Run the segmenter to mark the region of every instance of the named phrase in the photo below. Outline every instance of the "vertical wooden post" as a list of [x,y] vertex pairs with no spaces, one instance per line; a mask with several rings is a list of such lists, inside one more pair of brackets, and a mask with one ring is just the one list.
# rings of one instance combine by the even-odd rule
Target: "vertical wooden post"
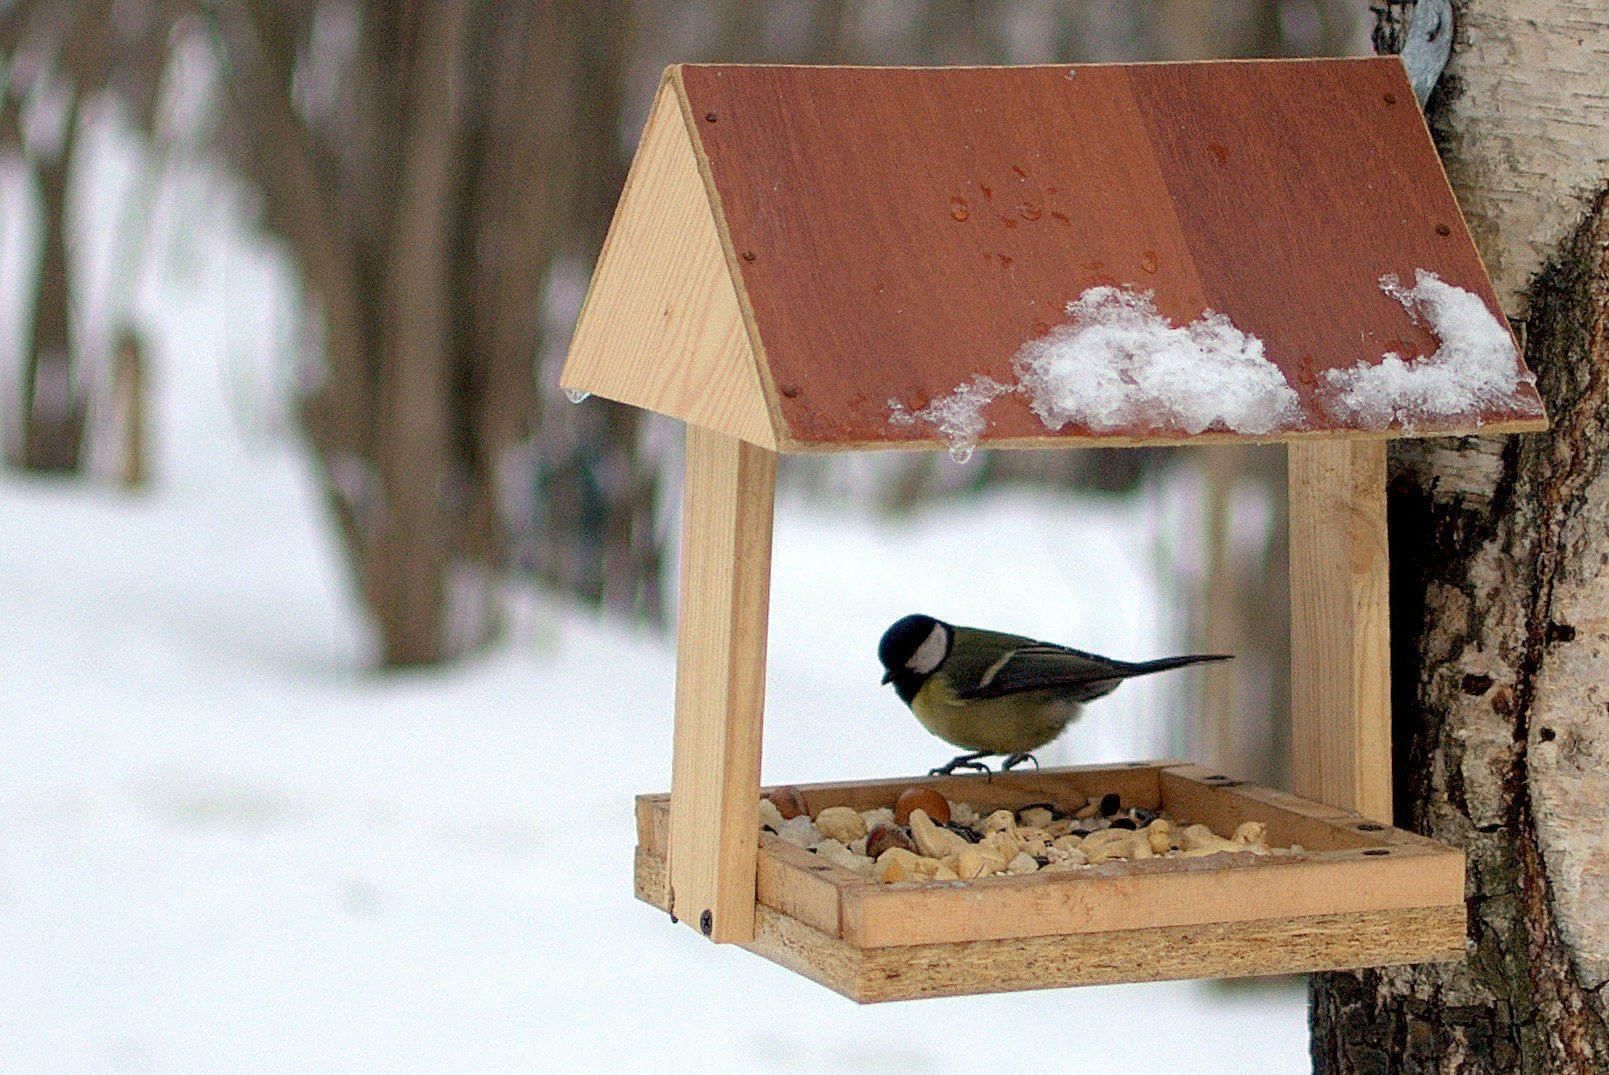
[[1289,471],[1292,689],[1292,790],[1299,795],[1358,812],[1381,823],[1391,823],[1391,721],[1389,667],[1388,560],[1385,502],[1386,444],[1384,440],[1312,440],[1289,444]]
[[672,913],[719,943],[753,940],[761,744],[776,454],[725,434],[687,425],[678,632],[678,658],[670,829],[667,862]]

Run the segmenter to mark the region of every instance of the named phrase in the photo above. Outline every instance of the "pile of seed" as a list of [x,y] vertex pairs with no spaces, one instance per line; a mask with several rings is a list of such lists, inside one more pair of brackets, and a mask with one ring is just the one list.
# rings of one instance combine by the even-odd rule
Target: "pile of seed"
[[1292,854],[1303,849],[1269,847],[1263,822],[1246,821],[1227,837],[1202,824],[1189,824],[1140,807],[1125,806],[1116,792],[1087,799],[1069,808],[1046,802],[982,815],[968,803],[950,801],[932,788],[918,785],[904,789],[894,807],[858,811],[846,806],[828,807],[811,817],[798,790],[787,786],[772,791],[760,801],[760,828],[842,867],[883,882],[968,879],[1002,874],[1021,875],[1042,872],[1070,872],[1113,860],[1203,857],[1221,853]]

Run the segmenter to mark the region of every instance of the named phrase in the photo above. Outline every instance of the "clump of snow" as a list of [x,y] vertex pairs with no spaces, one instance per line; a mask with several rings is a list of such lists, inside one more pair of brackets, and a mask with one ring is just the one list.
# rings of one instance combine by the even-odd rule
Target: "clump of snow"
[[913,413],[897,400],[889,400],[891,424],[907,426],[920,419],[935,427],[941,436],[948,442],[951,456],[958,462],[964,463],[970,458],[980,435],[989,423],[983,415],[984,408],[996,398],[1014,392],[1016,388],[980,374],[958,387],[948,395]]
[[1176,429],[1193,435],[1215,426],[1242,433],[1262,434],[1300,424],[1299,398],[1280,369],[1265,357],[1262,342],[1212,310],[1184,326],[1173,326],[1156,311],[1153,294],[1108,286],[1091,287],[1066,308],[1072,320],[1022,347],[1012,363],[1020,383],[1007,385],[981,374],[915,413],[896,400],[890,399],[890,423],[908,427],[920,419],[934,426],[949,443],[952,458],[965,463],[988,424],[983,409],[1000,396],[1021,392],[1046,427],[1054,431],[1073,421],[1100,432],[1137,425]]
[[1410,430],[1416,421],[1449,417],[1510,403],[1520,383],[1534,383],[1534,376],[1522,369],[1511,335],[1476,294],[1442,281],[1434,272],[1417,270],[1413,288],[1405,288],[1394,273],[1380,277],[1379,287],[1403,306],[1416,323],[1423,322],[1441,343],[1432,355],[1410,359],[1389,352],[1376,365],[1360,362],[1352,368],[1327,371],[1325,376],[1331,391],[1330,406],[1341,416],[1371,428],[1385,428],[1395,421]]
[[1210,311],[1184,326],[1173,326],[1157,312],[1152,293],[1107,286],[1089,288],[1066,308],[1072,320],[1022,347],[1014,364],[1035,413],[1052,431],[1074,421],[1099,432],[1137,425],[1170,428],[1194,434],[1215,426],[1242,433],[1261,434],[1294,426],[1300,422],[1299,398],[1280,369],[1265,357],[1261,340],[1236,328],[1228,318]]

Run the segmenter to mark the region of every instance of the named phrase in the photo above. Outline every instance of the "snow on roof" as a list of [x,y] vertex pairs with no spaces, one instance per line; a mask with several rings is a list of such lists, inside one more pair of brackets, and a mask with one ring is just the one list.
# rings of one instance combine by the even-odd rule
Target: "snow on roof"
[[1151,293],[1096,286],[1066,307],[1072,321],[1025,345],[1014,361],[1034,412],[1051,431],[1075,422],[1097,432],[1128,427],[1147,419],[1162,428],[1198,435],[1212,426],[1239,433],[1262,434],[1299,427],[1302,419],[1298,398],[1282,371],[1265,356],[1262,341],[1237,329],[1226,317],[1210,311],[1178,328],[1159,316]]
[[1445,421],[1478,414],[1512,399],[1521,385],[1534,386],[1535,376],[1525,368],[1508,328],[1494,317],[1477,295],[1444,282],[1433,271],[1417,270],[1413,288],[1404,288],[1396,275],[1388,274],[1380,279],[1381,290],[1399,302],[1415,320],[1425,322],[1441,343],[1431,355],[1415,358],[1389,352],[1377,363],[1327,371],[1326,379],[1333,392],[1332,406],[1342,418],[1372,429],[1383,429],[1395,424],[1408,431],[1420,423]]

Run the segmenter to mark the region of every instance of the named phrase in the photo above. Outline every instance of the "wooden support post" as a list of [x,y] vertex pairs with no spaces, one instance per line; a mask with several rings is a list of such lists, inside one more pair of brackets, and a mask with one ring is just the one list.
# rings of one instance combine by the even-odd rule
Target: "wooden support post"
[[1389,660],[1388,561],[1385,501],[1386,444],[1384,440],[1311,440],[1289,444],[1289,469],[1292,692],[1292,791],[1307,798],[1353,810],[1381,823],[1391,824],[1391,726]]
[[668,870],[672,913],[717,942],[749,942],[754,936],[760,763],[776,454],[728,435],[691,425],[687,427],[681,559],[678,657]]

